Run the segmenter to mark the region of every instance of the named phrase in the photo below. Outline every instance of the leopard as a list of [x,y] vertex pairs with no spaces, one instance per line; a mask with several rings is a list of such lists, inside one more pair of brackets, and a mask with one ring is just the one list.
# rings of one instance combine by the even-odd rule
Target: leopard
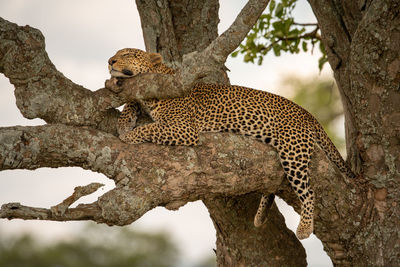
[[[355,178],[354,174],[316,118],[303,108],[295,103],[284,97],[265,91],[234,85],[202,83],[195,83],[189,94],[181,97],[162,99],[147,99],[130,102],[125,105],[118,120],[117,127],[120,139],[124,142],[130,144],[138,144],[146,142],[150,142],[162,145],[173,145],[194,146],[199,145],[199,134],[203,132],[229,132],[245,135],[270,145],[275,149],[286,177],[301,203],[300,221],[296,231],[296,236],[300,239],[308,238],[313,233],[314,225],[314,193],[310,185],[309,173],[309,164],[314,150],[317,145],[324,151],[329,160],[333,162],[344,175],[350,178]],[[118,79],[129,78],[144,73],[157,73],[175,75],[175,70],[164,63],[161,55],[157,53],[152,53],[133,48],[126,48],[119,51],[109,59],[108,66],[111,76]],[[267,221],[266,217],[267,211],[274,200],[274,194],[263,194],[257,211],[254,218],[254,226],[259,227]],[[142,110],[152,117],[153,122],[141,126],[136,125],[137,117]]]

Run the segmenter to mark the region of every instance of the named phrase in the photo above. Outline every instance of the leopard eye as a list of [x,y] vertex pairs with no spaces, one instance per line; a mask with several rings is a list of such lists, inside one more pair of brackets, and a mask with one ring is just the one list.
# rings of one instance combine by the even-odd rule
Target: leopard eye
[[120,56],[122,57],[127,57],[132,55],[129,53],[125,53]]
[[128,76],[133,76],[133,72],[132,71],[127,69],[123,69],[122,72],[124,74]]

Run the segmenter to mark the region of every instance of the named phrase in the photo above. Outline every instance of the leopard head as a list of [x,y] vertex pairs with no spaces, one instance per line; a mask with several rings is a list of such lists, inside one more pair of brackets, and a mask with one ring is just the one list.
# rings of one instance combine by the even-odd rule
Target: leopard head
[[160,65],[164,65],[162,62],[162,58],[160,54],[156,53],[150,53],[143,51],[139,49],[130,48],[126,48],[118,51],[114,56],[109,59],[108,64],[109,62],[108,68],[111,76],[116,77],[132,77],[138,74],[143,73],[159,73]]

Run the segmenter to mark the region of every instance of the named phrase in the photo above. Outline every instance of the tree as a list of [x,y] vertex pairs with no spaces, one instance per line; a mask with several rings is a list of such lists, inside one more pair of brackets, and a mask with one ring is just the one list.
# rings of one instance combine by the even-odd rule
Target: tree
[[59,241],[52,244],[41,244],[35,237],[30,234],[25,234],[13,239],[9,236],[2,233],[0,240],[0,265],[4,267],[13,266],[45,267],[46,266],[69,266],[73,267],[106,266],[124,267],[141,266],[153,266],[168,267],[177,265],[178,250],[175,244],[169,239],[168,235],[162,232],[158,233],[145,233],[133,231],[127,227],[121,228],[105,229],[105,226],[92,224],[87,224],[84,230],[76,232],[70,241]]
[[[158,205],[174,210],[190,201],[201,199],[207,207],[217,231],[217,263],[223,266],[304,266],[306,262],[304,250],[294,234],[286,228],[283,217],[274,205],[269,212],[268,223],[260,228],[255,228],[252,223],[261,193],[276,193],[299,212],[299,203],[286,181],[273,149],[250,139],[230,134],[203,134],[200,147],[169,147],[146,144],[131,146],[122,143],[116,136],[116,120],[119,114],[115,107],[134,99],[174,97],[183,95],[198,81],[228,83],[224,65],[227,56],[237,48],[260,16],[269,1],[250,0],[227,31],[217,36],[218,4],[217,0],[188,1],[152,1],[137,1],[147,50],[161,53],[166,62],[178,69],[175,77],[156,74],[141,75],[126,81],[120,86],[110,80],[103,89],[93,92],[73,83],[57,70],[46,55],[42,33],[30,27],[21,27],[5,20],[0,19],[0,70],[15,87],[17,106],[26,118],[41,118],[49,124],[33,127],[6,127],[0,129],[0,155],[1,169],[33,169],[44,167],[77,166],[99,172],[114,180],[117,186],[93,203],[67,209],[74,200],[98,188],[95,183],[79,189],[64,202],[50,210],[23,206],[17,203],[2,205],[0,217],[7,218],[58,220],[90,220],[111,225],[127,225]],[[358,179],[350,181],[343,178],[318,148],[310,165],[312,186],[316,195],[315,233],[335,265],[373,266],[399,266],[400,253],[399,246],[400,192],[399,188],[400,144],[399,139],[400,117],[399,75],[400,63],[398,56],[400,18],[398,1],[353,1],[309,0],[310,4],[317,18],[323,46],[337,83],[344,107],[348,161],[358,175]]]

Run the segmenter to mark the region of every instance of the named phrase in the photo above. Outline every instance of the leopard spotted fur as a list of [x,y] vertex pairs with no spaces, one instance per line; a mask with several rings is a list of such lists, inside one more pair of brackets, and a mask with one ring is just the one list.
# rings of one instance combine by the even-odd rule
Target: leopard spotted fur
[[[200,132],[220,132],[225,131],[248,135],[274,147],[278,152],[281,164],[288,180],[301,202],[301,219],[296,234],[299,239],[307,238],[313,231],[314,193],[310,186],[308,175],[308,167],[315,145],[319,145],[334,164],[346,175],[351,178],[355,177],[324,130],[315,118],[307,111],[290,100],[275,94],[239,86],[215,84],[202,84],[198,83],[187,97],[168,99],[152,99],[129,103],[125,106],[119,121],[118,127],[121,140],[127,143],[134,144],[149,142],[165,145],[198,145]],[[112,76],[119,77],[129,77],[148,72],[174,74],[174,70],[163,64],[160,54],[144,52],[138,49],[122,49],[109,60],[109,69]],[[273,196],[264,195],[261,200],[259,208],[255,217],[254,224],[258,226],[264,223],[266,210],[272,204]],[[154,122],[143,126],[135,127],[136,117],[140,107],[150,114]]]

